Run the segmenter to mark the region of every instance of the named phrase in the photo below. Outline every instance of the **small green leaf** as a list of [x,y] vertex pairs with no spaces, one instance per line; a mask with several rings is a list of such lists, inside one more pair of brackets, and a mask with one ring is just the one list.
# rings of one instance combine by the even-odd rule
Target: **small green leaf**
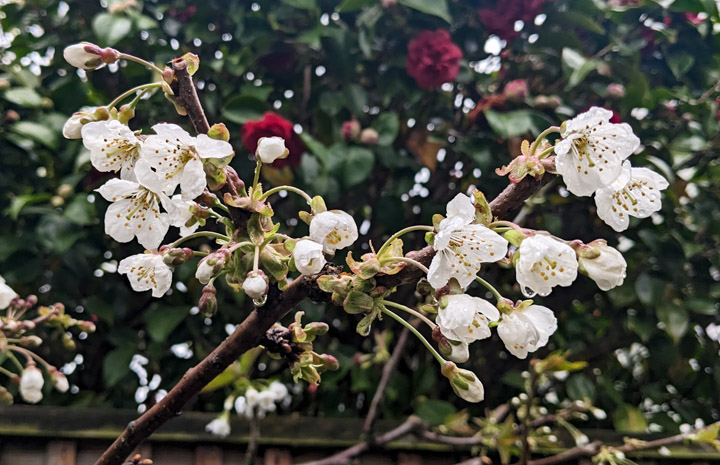
[[132,28],[132,21],[128,18],[124,16],[115,15],[107,13],[102,13],[95,17],[92,24],[93,30],[99,41],[99,45],[106,46],[113,46],[129,34]]
[[491,110],[485,110],[484,114],[490,126],[497,135],[503,138],[507,138],[524,134],[530,132],[536,135],[541,131],[553,123],[547,119],[547,117],[537,112],[526,110],[522,110],[507,112],[498,112]]
[[143,319],[146,324],[147,331],[153,341],[158,342],[164,342],[172,332],[188,315],[188,308],[184,306],[173,307],[157,305],[153,305],[143,314]]
[[449,23],[451,23],[452,19],[450,15],[447,0],[399,0],[398,3],[422,12],[428,14],[439,17]]
[[345,161],[343,173],[343,177],[346,187],[354,186],[363,182],[368,176],[371,173],[374,166],[374,155],[370,150],[359,147],[354,147],[350,149]]
[[399,121],[398,116],[394,113],[384,113],[377,118],[372,124],[372,128],[378,132],[378,136],[377,145],[382,146],[388,146],[392,145],[399,131]]
[[636,408],[628,404],[623,404],[614,411],[612,415],[613,423],[616,430],[620,432],[645,432],[646,430],[647,424],[641,412]]
[[108,352],[103,361],[103,376],[105,387],[110,388],[114,386],[126,375],[130,372],[129,365],[135,352],[134,347],[126,346],[128,347],[120,347]]
[[57,133],[47,126],[33,121],[20,121],[11,126],[12,131],[20,135],[33,140],[51,149],[57,148]]
[[445,422],[446,418],[456,413],[457,409],[449,402],[435,399],[427,399],[415,408],[415,414],[431,425],[440,425]]
[[345,0],[335,9],[339,13],[351,12],[360,10],[367,6],[377,3],[377,0]]
[[664,331],[677,343],[687,331],[689,323],[688,315],[686,310],[680,306],[670,303],[663,303],[657,307],[656,311],[658,319],[664,324]]
[[40,107],[44,105],[44,98],[33,89],[28,87],[17,87],[6,90],[3,94],[4,99],[19,106],[35,108]]
[[248,121],[252,120],[259,119],[268,108],[267,104],[264,101],[254,97],[245,95],[241,95],[230,99],[226,102],[221,111],[224,118],[232,122],[239,124],[244,124]]
[[569,377],[567,383],[566,387],[568,395],[571,399],[582,401],[588,399],[593,400],[596,394],[596,390],[593,382],[580,372]]

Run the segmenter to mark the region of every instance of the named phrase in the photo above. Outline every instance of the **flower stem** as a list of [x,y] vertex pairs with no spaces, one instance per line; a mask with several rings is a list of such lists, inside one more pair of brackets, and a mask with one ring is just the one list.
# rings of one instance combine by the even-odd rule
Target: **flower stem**
[[405,257],[388,257],[380,261],[381,266],[387,263],[394,262],[401,262],[410,264],[415,266],[420,269],[427,274],[429,272],[428,268],[419,262],[415,260]]
[[[22,365],[18,359],[12,352],[8,350],[8,351],[5,352],[8,358],[12,359],[11,360],[21,372],[24,370],[24,366]],[[14,346],[8,346],[8,348],[12,347],[16,347]]]
[[200,231],[181,238],[171,244],[170,247],[176,247],[180,244],[186,241],[197,238],[202,237],[212,237],[221,240],[226,241],[230,241],[230,238],[228,236],[214,232],[208,231]]
[[435,349],[420,332],[409,323],[398,315],[387,308],[383,307],[382,312],[394,319],[398,322],[404,326],[416,336],[431,353],[440,364],[443,365],[447,362]]
[[561,128],[557,126],[552,126],[541,132],[533,143],[530,147],[529,152],[529,156],[533,156],[539,145],[549,134],[556,132],[560,133]]
[[382,299],[381,303],[383,304],[406,312],[420,319],[428,325],[431,329],[435,329],[437,325],[424,315],[423,314],[404,305],[394,302]]
[[259,263],[260,247],[256,245],[255,249],[253,265],[253,271],[258,271],[259,269]]
[[118,104],[123,100],[139,91],[143,91],[148,89],[161,87],[163,83],[159,82],[154,82],[137,86],[121,94],[113,100],[107,105],[108,108],[112,108]]
[[262,202],[266,200],[269,196],[275,193],[282,191],[287,191],[295,193],[303,197],[306,201],[309,206],[313,200],[307,193],[300,189],[292,186],[279,186],[271,189],[266,192],[258,199]]
[[540,159],[541,159],[551,154],[555,150],[555,146],[551,146],[539,154],[537,158]]
[[397,232],[390,237],[383,245],[378,251],[376,255],[380,255],[385,249],[389,247],[394,240],[409,232],[416,231],[422,231],[431,232],[434,230],[433,227],[424,225],[415,225],[403,229]]
[[518,225],[509,221],[501,220],[497,221],[495,221],[489,224],[488,223],[488,228],[492,229],[499,226],[505,226],[512,229],[522,232],[522,228]]
[[148,61],[138,57],[124,53],[120,53],[118,58],[123,59],[141,64],[153,70],[162,75],[163,70],[158,67],[154,64]]
[[474,279],[478,282],[491,292],[494,296],[497,301],[500,302],[503,298],[502,296],[497,289],[488,282],[482,278],[478,276]]
[[261,170],[262,166],[262,161],[258,158],[254,174],[253,184],[252,185],[253,190],[254,192],[257,187],[257,183],[258,185]]
[[7,376],[12,379],[16,374],[2,367],[0,367],[0,374],[4,374]]

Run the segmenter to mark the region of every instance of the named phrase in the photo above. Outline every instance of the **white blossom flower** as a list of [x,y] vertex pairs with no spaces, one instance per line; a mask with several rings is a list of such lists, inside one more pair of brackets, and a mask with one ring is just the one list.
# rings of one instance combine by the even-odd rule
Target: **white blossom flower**
[[287,157],[289,153],[288,149],[285,146],[285,141],[281,137],[274,136],[270,137],[262,137],[258,140],[256,152],[257,157],[263,162],[261,163],[269,164],[273,163],[275,160]]
[[549,294],[554,286],[569,286],[576,279],[578,265],[575,252],[571,247],[547,235],[537,234],[523,240],[518,250],[519,258],[516,263],[516,278],[524,294],[528,294],[528,289],[532,292],[545,296]]
[[626,272],[627,264],[623,256],[619,251],[612,247],[608,246],[605,240],[600,239],[590,243],[587,248],[581,249],[578,253],[579,270],[595,281],[601,290],[606,291],[622,284],[626,276]]
[[153,125],[154,135],[150,135],[144,142],[142,148],[142,156],[146,157],[152,167],[156,169],[161,178],[173,189],[179,184],[184,198],[190,200],[199,196],[207,185],[205,173],[203,167],[203,159],[228,157],[234,153],[232,147],[228,142],[212,139],[203,133],[194,138],[177,125],[164,123]]
[[19,388],[22,399],[26,402],[33,404],[40,402],[43,396],[42,391],[44,380],[42,372],[34,365],[29,365],[23,370]]
[[441,369],[441,373],[450,380],[451,386],[456,394],[463,399],[469,402],[477,403],[484,399],[484,386],[474,373],[468,370],[459,368],[452,362],[446,362]]
[[303,239],[297,242],[293,251],[293,256],[296,268],[304,275],[311,275],[320,272],[326,263],[326,260],[323,254],[323,245],[311,240]]
[[245,399],[246,397],[248,407],[251,409],[258,405],[259,401],[259,392],[255,389],[251,387],[246,390],[245,395]]
[[113,202],[108,208],[105,215],[105,232],[118,242],[129,242],[136,236],[139,243],[148,249],[154,249],[158,247],[167,233],[170,221],[167,213],[160,212],[160,203],[168,210],[172,212],[174,208],[169,199],[164,193],[156,174],[150,169],[145,160],[141,159],[136,162],[135,172],[139,182],[126,180],[112,179],[96,190],[107,200]]
[[660,192],[668,187],[668,182],[663,176],[647,168],[633,168],[627,161],[623,166],[622,174],[611,185],[596,192],[595,199],[598,216],[616,231],[623,231],[629,227],[629,217],[645,218],[660,210],[661,206]]
[[597,107],[591,109],[564,123],[560,141],[555,146],[557,172],[561,174],[568,190],[578,196],[589,196],[598,189],[611,184],[621,173],[623,160],[630,156],[640,145],[640,141],[633,133],[631,128],[627,123],[615,124],[609,122],[613,115],[611,111]]
[[525,308],[517,309],[508,314],[504,314],[497,328],[498,334],[509,352],[522,360],[526,358],[529,352],[533,352],[547,344],[550,335],[554,333],[557,328],[557,321],[552,311],[544,306],[536,305],[531,305]]
[[121,179],[135,181],[137,180],[134,171],[135,164],[140,155],[141,142],[128,127],[116,120],[103,120],[105,121],[90,122],[82,126],[81,132],[84,146],[90,151],[90,157],[93,167],[102,172],[115,172],[120,171]]
[[118,273],[127,275],[132,288],[138,292],[152,290],[152,296],[158,298],[163,296],[169,289],[172,283],[172,270],[163,260],[162,255],[156,254],[136,254],[121,260],[118,266]]
[[251,271],[244,280],[242,287],[247,296],[253,299],[260,299],[268,292],[268,279],[262,271]]
[[58,392],[64,393],[68,391],[69,387],[69,383],[67,377],[57,369],[51,369],[50,374],[53,385]]
[[17,295],[17,294],[10,286],[6,284],[4,278],[0,277],[0,310],[6,309]]
[[243,396],[238,396],[235,400],[234,405],[235,411],[240,415],[245,415],[248,408],[247,401],[245,397]]
[[189,226],[187,224],[193,217],[193,208],[200,208],[197,203],[191,200],[184,200],[181,195],[174,195],[171,199],[173,207],[174,206],[172,214],[170,216],[170,221],[172,226],[180,228],[180,236],[184,237],[195,232],[199,228],[200,223],[196,221]]
[[490,337],[491,333],[488,322],[498,320],[500,316],[498,309],[486,300],[464,294],[447,296],[447,305],[438,309],[436,322],[444,336],[449,339],[463,343],[469,343]]
[[310,238],[314,241],[323,245],[325,253],[334,254],[336,250],[350,246],[357,240],[358,236],[357,226],[353,218],[348,213],[338,210],[331,210],[319,214],[314,217],[310,223],[309,232]]
[[263,411],[266,413],[275,411],[277,407],[275,403],[276,397],[275,393],[268,389],[261,391],[258,395],[258,409]]
[[275,401],[280,403],[284,405],[290,396],[289,391],[286,386],[282,383],[278,381],[274,381],[268,386],[268,391],[272,392],[275,398]]
[[64,59],[72,66],[86,70],[93,70],[105,65],[101,56],[103,49],[94,44],[87,42],[82,42],[68,46],[64,49],[63,54]]
[[480,264],[498,261],[505,257],[507,251],[508,243],[503,237],[481,224],[471,224],[475,219],[475,208],[470,198],[463,194],[458,194],[447,206],[447,217],[440,222],[439,230],[435,237],[433,247],[437,252],[430,265],[428,275],[428,281],[433,288],[438,289],[446,285],[450,278],[455,278],[463,288],[467,287],[475,278],[480,269]]
[[229,423],[229,419],[227,414],[223,413],[217,418],[212,421],[206,425],[205,430],[215,436],[222,438],[227,437],[231,432],[231,427]]
[[89,118],[92,118],[97,107],[83,107],[72,115],[65,123],[63,127],[63,136],[68,139],[82,139],[82,128]]

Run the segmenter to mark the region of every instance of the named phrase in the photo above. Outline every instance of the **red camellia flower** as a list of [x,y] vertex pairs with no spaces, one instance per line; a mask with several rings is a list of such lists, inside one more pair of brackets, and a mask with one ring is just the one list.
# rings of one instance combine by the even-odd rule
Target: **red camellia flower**
[[262,137],[268,137],[277,136],[283,138],[286,146],[289,151],[288,157],[284,159],[278,159],[271,165],[276,168],[280,168],[287,165],[293,166],[298,166],[304,149],[304,145],[298,136],[293,130],[293,124],[279,115],[273,112],[266,112],[261,119],[254,121],[250,121],[246,122],[242,129],[242,140],[243,144],[247,150],[254,154],[257,148],[258,140]]
[[514,28],[515,22],[519,20],[525,23],[531,22],[541,11],[542,5],[549,0],[498,0],[495,8],[478,10],[478,15],[480,20],[490,32],[497,35],[502,39],[509,41],[515,38],[518,34]]
[[407,73],[413,77],[421,88],[428,89],[438,87],[444,83],[454,80],[459,71],[459,61],[462,57],[462,51],[453,43],[448,30],[440,30],[432,31],[426,30],[421,32],[408,43],[408,56],[406,62]]

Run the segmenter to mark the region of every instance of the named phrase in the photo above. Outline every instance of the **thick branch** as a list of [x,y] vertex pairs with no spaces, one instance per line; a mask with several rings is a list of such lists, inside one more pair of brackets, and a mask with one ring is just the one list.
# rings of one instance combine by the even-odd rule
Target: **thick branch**
[[[307,462],[301,465],[343,465],[349,463],[351,459],[365,452],[370,449],[370,444],[366,442],[362,442],[355,445],[336,454],[321,460],[311,462]],[[404,423],[392,430],[376,438],[372,445],[378,447],[382,446],[414,431],[422,425],[422,420],[414,416],[410,416]]]
[[[164,423],[178,414],[187,402],[242,354],[257,345],[267,330],[306,298],[316,301],[327,301],[328,296],[318,288],[315,277],[303,276],[293,281],[283,293],[272,287],[266,303],[262,308],[254,310],[237,328],[234,333],[219,345],[216,349],[197,365],[186,373],[179,383],[159,402],[137,419],[129,424],[126,429],[103,454],[95,465],[118,465],[142,442]],[[195,129],[200,133],[207,133],[209,127],[184,60],[174,60],[173,67],[177,80],[177,99],[186,110]],[[528,177],[519,183],[508,186],[490,205],[495,216],[502,217],[509,211],[521,206],[526,199],[553,177],[546,174],[540,182]],[[377,277],[378,285],[390,288],[417,282],[425,274],[416,267],[407,267],[395,275]],[[428,266],[434,255],[434,249],[428,246],[418,251],[409,252],[406,256]],[[247,211],[231,208],[231,217],[238,228],[244,228]],[[337,273],[337,270],[325,270],[323,274]],[[384,435],[376,439],[376,444],[380,444]],[[369,446],[363,444],[355,447],[364,447],[361,452]],[[417,426],[414,421],[411,426]]]

